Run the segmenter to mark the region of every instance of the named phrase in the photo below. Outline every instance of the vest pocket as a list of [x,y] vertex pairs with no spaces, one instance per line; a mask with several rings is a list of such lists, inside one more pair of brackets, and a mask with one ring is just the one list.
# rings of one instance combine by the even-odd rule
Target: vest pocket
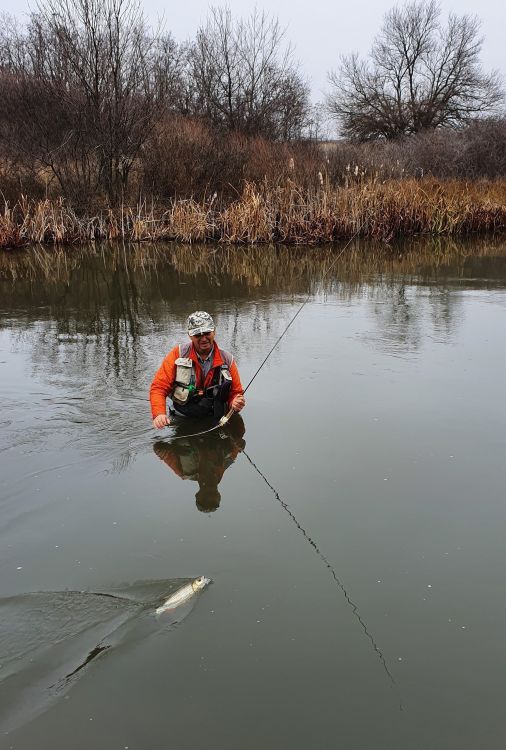
[[176,370],[176,381],[178,385],[189,385],[191,381],[192,367],[192,360],[189,358],[185,358],[181,357],[175,360]]
[[181,357],[175,360],[176,370],[176,379],[174,391],[172,397],[173,401],[180,404],[185,404],[187,401],[190,393],[189,386],[191,383],[193,362],[190,358]]

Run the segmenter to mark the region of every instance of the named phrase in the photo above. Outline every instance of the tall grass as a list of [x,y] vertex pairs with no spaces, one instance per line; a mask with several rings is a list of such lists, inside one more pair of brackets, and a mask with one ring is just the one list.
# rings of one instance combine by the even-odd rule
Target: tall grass
[[213,197],[209,199],[172,199],[166,206],[139,202],[136,206],[104,211],[94,215],[78,215],[64,199],[36,201],[21,200],[11,209],[6,203],[0,215],[0,248],[13,248],[35,243],[57,245],[123,239],[136,242],[174,240],[186,242],[216,242],[235,244],[258,244],[276,242],[285,244],[310,245],[331,242],[356,236],[389,242],[398,237],[424,234],[456,237],[478,232],[501,232],[506,230],[506,180],[491,182],[440,181],[430,178],[385,181],[358,180],[345,187],[333,187],[322,175],[313,188],[302,188],[289,178],[279,183],[246,183],[241,195],[232,201]]

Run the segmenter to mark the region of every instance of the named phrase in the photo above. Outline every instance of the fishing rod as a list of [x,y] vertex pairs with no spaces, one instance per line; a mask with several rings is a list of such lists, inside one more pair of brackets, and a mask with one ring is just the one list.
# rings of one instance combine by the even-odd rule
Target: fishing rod
[[[311,297],[311,292],[308,292],[307,296],[271,348],[244,389],[243,393],[246,393],[249,388],[268,360],[271,355],[278,345],[301,312]],[[194,437],[204,435],[214,431],[226,425],[235,412],[235,408],[230,408],[226,415],[221,418],[217,424],[210,428],[202,431],[185,436],[186,437]],[[354,240],[359,234],[362,228],[361,224],[355,232],[322,275],[321,280],[325,278]],[[172,440],[179,439],[184,436],[176,436]]]
[[309,535],[304,528],[299,522],[287,503],[283,501],[278,492],[268,480],[246,452],[246,450],[241,451],[254,469],[268,486],[283,509],[290,517],[303,536],[309,543],[330,573],[335,582],[342,592],[347,602],[350,606],[355,617],[358,621],[364,633],[369,640],[382,665],[383,668],[393,686],[397,688],[397,684],[389,669],[384,656],[374,639],[360,613],[357,606],[353,601],[344,585],[338,576],[333,566],[321,551],[316,543]]

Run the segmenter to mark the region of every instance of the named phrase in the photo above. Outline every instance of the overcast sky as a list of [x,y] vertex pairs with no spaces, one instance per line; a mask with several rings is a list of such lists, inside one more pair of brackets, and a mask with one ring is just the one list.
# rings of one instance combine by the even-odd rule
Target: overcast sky
[[[297,3],[293,0],[277,0],[276,4],[250,0],[232,0],[228,3],[193,0],[165,3],[160,0],[140,0],[148,21],[154,22],[162,15],[166,26],[180,42],[192,37],[200,24],[204,22],[210,6],[228,5],[235,17],[248,16],[256,5],[259,10],[264,10],[278,18],[282,26],[286,28],[286,39],[292,43],[302,72],[309,81],[314,101],[322,100],[327,86],[327,74],[330,69],[337,68],[340,54],[357,51],[365,55],[381,25],[384,13],[395,4],[403,4],[384,0],[363,0],[359,2],[351,0],[309,0]],[[443,0],[441,4],[444,17],[450,12],[477,14],[481,20],[484,39],[482,61],[487,68],[497,68],[504,77],[506,73],[506,60],[505,49],[506,3],[502,0],[461,0],[454,2]],[[35,0],[26,3],[22,0],[0,0],[0,9],[19,17],[28,12],[29,7],[35,7]]]

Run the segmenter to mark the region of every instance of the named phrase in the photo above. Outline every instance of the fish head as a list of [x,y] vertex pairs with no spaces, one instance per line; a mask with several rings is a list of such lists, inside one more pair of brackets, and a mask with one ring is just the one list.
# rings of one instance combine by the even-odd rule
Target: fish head
[[195,592],[202,590],[203,588],[211,582],[211,579],[204,576],[201,576],[197,578],[192,582],[192,587]]

